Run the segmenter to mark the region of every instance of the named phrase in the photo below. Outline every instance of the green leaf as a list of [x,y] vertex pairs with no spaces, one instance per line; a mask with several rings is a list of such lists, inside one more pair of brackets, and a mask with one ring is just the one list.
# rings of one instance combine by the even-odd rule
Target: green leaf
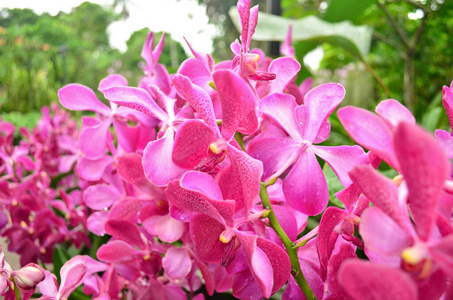
[[330,22],[338,22],[346,20],[354,20],[363,13],[366,9],[378,0],[331,0],[331,1],[324,15],[323,19]]
[[392,179],[399,174],[396,170],[392,169],[387,169],[389,170],[381,171],[380,171],[382,175],[386,176],[387,178]]
[[88,300],[92,299],[92,297],[84,294],[81,287],[79,286],[74,292],[73,291],[69,297],[69,300]]
[[59,283],[61,279],[60,276],[60,270],[64,264],[64,263],[70,259],[70,255],[67,252],[62,246],[58,245],[56,245],[54,249],[53,256],[54,273],[57,278],[57,279]]
[[[289,19],[265,13],[260,12],[256,29],[253,39],[260,41],[284,41],[290,24],[293,26],[292,37],[292,41],[312,41],[319,44],[328,43],[342,47],[361,60],[368,54],[372,36],[372,29],[367,26],[354,26],[350,21],[345,21],[333,24],[325,21],[315,16],[309,16],[296,20]],[[240,30],[240,25],[237,11],[235,7],[232,7],[229,12],[230,17],[238,30]]]
[[339,207],[344,209],[344,205],[335,195],[335,193],[339,192],[339,191],[344,189],[344,187],[339,180],[337,176],[331,167],[326,163],[324,163],[323,170],[324,176],[325,176],[328,187],[329,193],[329,202],[335,206]]
[[430,109],[423,115],[421,125],[426,129],[431,132],[438,128],[438,125],[440,117],[444,110],[442,107],[434,107]]

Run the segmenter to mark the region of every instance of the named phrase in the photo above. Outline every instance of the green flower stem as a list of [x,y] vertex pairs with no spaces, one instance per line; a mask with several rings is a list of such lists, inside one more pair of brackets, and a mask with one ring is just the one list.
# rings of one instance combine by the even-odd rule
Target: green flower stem
[[19,289],[16,284],[12,278],[11,276],[10,281],[14,282],[13,283],[13,286],[11,288],[15,289],[14,290],[15,295],[16,299],[17,300],[21,300],[21,295]]
[[292,274],[297,283],[300,287],[305,295],[307,299],[316,299],[314,294],[307,282],[302,272],[298,258],[297,252],[297,248],[293,248],[293,242],[289,238],[282,228],[277,219],[273,210],[267,191],[267,186],[271,184],[262,183],[260,190],[260,195],[263,207],[270,210],[268,218],[272,227],[283,243],[290,259],[291,263],[292,270]]

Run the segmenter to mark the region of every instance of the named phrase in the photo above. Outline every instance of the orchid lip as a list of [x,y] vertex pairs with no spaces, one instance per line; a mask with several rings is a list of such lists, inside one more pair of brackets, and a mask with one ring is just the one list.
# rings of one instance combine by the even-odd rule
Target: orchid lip
[[420,242],[414,245],[414,246],[407,248],[406,249],[402,251],[401,256],[403,260],[407,263],[411,265],[415,265],[421,262],[426,258],[427,258],[428,252],[428,251],[425,244]]
[[212,153],[216,154],[220,154],[222,151],[226,151],[227,149],[227,145],[224,139],[220,138],[218,140],[214,142],[209,145],[209,149]]

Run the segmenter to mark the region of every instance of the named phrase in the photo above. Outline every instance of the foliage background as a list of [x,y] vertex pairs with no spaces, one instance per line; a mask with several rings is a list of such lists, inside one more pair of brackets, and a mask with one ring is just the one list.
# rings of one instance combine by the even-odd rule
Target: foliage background
[[[297,82],[310,76],[314,77],[315,84],[331,81],[340,82],[346,86],[347,94],[344,104],[351,104],[371,109],[380,101],[387,98],[397,99],[411,108],[420,122],[429,129],[447,127],[447,122],[441,108],[441,88],[453,80],[453,48],[450,41],[453,31],[453,2],[442,0],[255,0],[251,3],[260,5],[260,10],[270,12],[272,2],[278,2],[282,17],[298,20],[312,15],[334,24],[346,20],[355,25],[367,25],[373,29],[373,37],[369,53],[362,62],[344,48],[332,44],[309,41],[298,41],[294,43],[299,61],[304,65]],[[34,126],[40,108],[57,100],[56,91],[70,81],[84,84],[96,90],[98,82],[110,73],[118,72],[126,77],[131,85],[136,85],[142,73],[140,52],[148,29],[144,28],[132,34],[127,43],[128,49],[123,53],[111,47],[106,29],[112,22],[128,16],[128,6],[132,5],[129,0],[112,1],[111,8],[85,2],[68,13],[61,12],[55,16],[45,13],[38,15],[30,9],[1,9],[0,14],[0,98],[2,117],[19,125]],[[213,56],[217,61],[232,58],[229,46],[239,35],[228,14],[230,7],[236,4],[237,0],[197,0],[206,6],[206,12],[212,23],[216,25],[219,33],[213,40]],[[175,72],[178,66],[187,56],[180,44],[167,35],[161,62]],[[313,70],[302,63],[309,58],[307,53],[321,46],[324,54],[318,70]],[[404,84],[409,58],[413,69],[413,86]],[[363,61],[380,77],[391,93],[386,93],[370,73]],[[254,42],[253,47],[260,47],[269,53],[269,42]],[[414,45],[408,46],[405,41],[412,41],[420,29],[420,36]],[[120,13],[114,13],[114,5],[122,7]],[[286,34],[286,28],[282,28],[282,36]]]

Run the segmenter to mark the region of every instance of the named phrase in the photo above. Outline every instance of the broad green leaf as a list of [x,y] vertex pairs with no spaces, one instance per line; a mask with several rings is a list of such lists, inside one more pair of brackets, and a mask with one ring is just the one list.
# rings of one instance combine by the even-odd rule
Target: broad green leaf
[[344,204],[335,196],[335,193],[339,192],[339,191],[344,189],[344,187],[339,180],[337,176],[331,167],[326,163],[324,163],[323,170],[324,176],[325,176],[328,187],[329,193],[329,202],[335,206],[342,208],[344,208]]
[[[354,26],[351,22],[347,21],[336,23],[329,23],[315,16],[308,16],[297,20],[289,19],[265,13],[260,12],[256,29],[253,39],[260,41],[284,41],[290,24],[293,26],[292,35],[293,42],[300,41],[312,41],[320,44],[327,43],[340,46],[362,60],[368,54],[370,46],[372,34],[372,29],[367,26]],[[237,29],[241,29],[236,8],[232,7],[229,12],[231,18]]]
[[331,0],[329,5],[323,17],[324,20],[331,22],[338,22],[342,21],[349,20],[353,21],[365,11],[368,7],[378,1],[376,0]]

